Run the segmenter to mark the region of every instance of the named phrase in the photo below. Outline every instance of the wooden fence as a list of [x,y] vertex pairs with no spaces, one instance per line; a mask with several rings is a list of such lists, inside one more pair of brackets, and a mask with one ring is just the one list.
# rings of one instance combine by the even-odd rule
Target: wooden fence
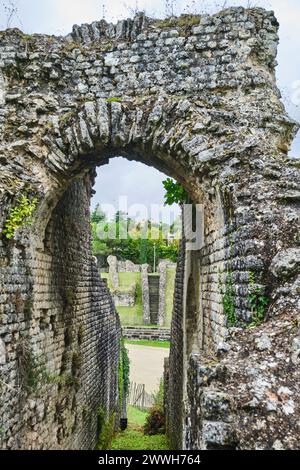
[[144,384],[137,384],[133,382],[130,383],[130,384],[128,396],[127,401],[128,404],[136,407],[142,410],[146,410],[152,407],[154,403],[154,395],[146,392]]

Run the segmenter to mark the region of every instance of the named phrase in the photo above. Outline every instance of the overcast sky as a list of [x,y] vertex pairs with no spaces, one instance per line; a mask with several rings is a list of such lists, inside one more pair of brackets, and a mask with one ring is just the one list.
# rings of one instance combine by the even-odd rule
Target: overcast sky
[[[11,3],[17,4],[18,14],[14,15],[10,25],[18,27],[27,33],[43,33],[61,35],[68,34],[72,29],[73,24],[90,23],[103,17],[114,22],[118,19],[131,16],[134,10],[145,10],[149,16],[163,17],[165,13],[165,2],[161,0],[38,0],[17,0]],[[277,78],[287,110],[292,118],[300,122],[300,35],[299,31],[300,13],[300,0],[248,0],[230,1],[226,3],[231,6],[252,4],[274,10],[280,23],[280,42],[278,56]],[[144,203],[148,207],[154,203],[162,203],[163,195],[162,180],[166,177],[155,170],[141,164],[118,158],[112,160],[110,164],[98,170],[98,176],[95,187],[97,193],[93,200],[93,207],[99,202],[116,203],[119,195],[127,195],[130,203]],[[190,12],[189,4],[197,4],[195,12],[202,13],[204,9],[214,13],[224,4],[224,0],[212,1],[205,0],[187,1],[178,0],[173,2],[175,6],[175,13]],[[7,15],[3,7],[3,2],[9,5],[10,1],[0,1],[0,29],[5,29],[7,25]],[[300,157],[300,133],[298,133],[291,150],[290,156]]]

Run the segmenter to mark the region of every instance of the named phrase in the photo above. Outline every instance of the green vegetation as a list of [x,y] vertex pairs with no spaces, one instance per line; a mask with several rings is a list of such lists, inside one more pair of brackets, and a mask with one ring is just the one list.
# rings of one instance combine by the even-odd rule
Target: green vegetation
[[156,435],[148,436],[143,434],[143,429],[136,426],[129,426],[127,430],[123,432],[118,434],[115,439],[114,439],[110,448],[112,450],[168,450],[167,441],[165,435]]
[[147,264],[148,254],[148,240],[145,239],[141,239],[140,244],[140,251],[139,264],[144,265],[142,264]]
[[[116,307],[119,314],[122,325],[138,326],[143,324],[143,317],[142,296],[141,273],[124,272],[118,274],[119,278],[119,285],[120,290],[125,291],[130,289],[134,283],[136,286],[136,299],[134,307]],[[108,287],[113,290],[110,278],[108,273],[101,273],[101,277],[107,280]]]
[[21,37],[22,42],[25,42],[37,39],[35,37],[35,36],[28,34],[26,34],[22,33],[22,39]]
[[168,450],[166,435],[151,435],[153,436],[144,435],[143,428],[146,422],[147,412],[142,411],[132,406],[128,406],[128,419],[129,425],[127,430],[118,433],[113,440],[110,449],[113,450]]
[[42,363],[36,359],[31,349],[26,349],[26,345],[22,352],[23,354],[19,356],[19,370],[21,378],[22,383],[25,389],[29,392],[35,391],[37,388],[40,380],[40,376],[45,374],[44,368]]
[[31,224],[32,220],[32,215],[36,208],[38,200],[36,197],[31,198],[25,194],[20,196],[17,200],[17,204],[11,209],[9,214],[5,222],[4,227],[2,232],[4,236],[8,239],[12,239],[14,236],[16,231],[23,226],[27,226]]
[[148,436],[143,434],[142,428],[135,426],[130,425],[126,431],[119,433],[113,441],[110,449],[113,450],[168,450],[167,441],[165,435],[156,435]]
[[268,297],[266,296],[262,287],[255,287],[255,281],[254,274],[251,272],[249,275],[249,294],[248,299],[252,314],[252,321],[248,327],[253,327],[257,326],[261,324],[265,318],[266,309],[269,302]]
[[174,292],[175,282],[176,270],[171,268],[167,268],[166,288],[165,309],[165,326],[170,327],[171,325],[172,316],[173,310],[173,302]]
[[80,372],[82,365],[82,356],[80,352],[74,352],[72,356],[72,364],[70,373],[53,374],[47,367],[47,359],[45,355],[38,356],[34,353],[29,343],[28,339],[24,339],[17,345],[18,380],[23,390],[30,394],[36,392],[39,387],[49,384],[56,384],[62,386],[71,387],[73,386],[78,387],[80,383],[79,378]]
[[165,233],[175,234],[181,226],[180,220],[175,221],[171,226],[167,224],[150,222],[150,220],[142,223],[137,223],[122,212],[117,212],[114,221],[108,221],[105,214],[97,207],[92,214],[91,218],[93,242],[92,246],[94,256],[101,255],[105,256],[112,255],[116,256],[120,260],[129,260],[136,264],[147,263],[153,266],[154,262],[154,244],[156,251],[156,259],[168,259],[174,262],[177,261],[179,246],[179,240],[175,239],[171,242],[165,239]]
[[149,411],[149,413],[146,419],[146,422],[144,426],[144,433],[148,435],[152,435],[165,434],[165,421],[164,398],[164,381],[161,379],[159,388],[155,396],[154,400],[154,404]]
[[145,425],[147,414],[147,412],[136,407],[128,404],[127,409],[127,414],[128,422],[131,424],[137,425],[142,427]]
[[142,340],[125,340],[125,343],[128,344],[144,346],[152,347],[169,348],[170,348],[170,342],[166,341],[160,341]]
[[46,358],[42,356],[37,358],[29,344],[28,340],[23,340],[18,344],[17,349],[18,372],[20,384],[23,388],[23,389],[29,393],[35,392],[37,390],[38,386],[49,383],[58,383],[60,378],[62,381],[64,377],[55,377],[50,374],[46,367]]
[[[124,326],[138,326],[143,325],[143,317],[142,294],[141,273],[122,272],[118,273],[119,279],[119,290],[125,292],[131,290],[133,285],[136,284],[136,299],[134,307],[116,307],[117,310],[120,316],[121,322]],[[173,305],[173,300],[176,270],[172,268],[168,268],[167,271],[166,294],[165,315],[165,326],[169,328],[171,324]],[[113,289],[109,273],[101,273],[101,277],[107,280],[107,284],[110,290],[113,291]]]
[[119,314],[122,325],[127,326],[138,326],[143,324],[142,315],[142,306],[141,302],[138,298],[137,300],[137,304],[133,307],[117,307],[117,310]]
[[128,395],[130,383],[130,362],[129,358],[128,351],[125,346],[124,340],[125,339],[121,338],[120,342],[120,346],[119,369],[119,389],[120,405],[122,408],[123,398],[123,394]]
[[189,14],[184,14],[177,18],[175,17],[167,18],[163,20],[159,20],[155,22],[155,27],[162,28],[171,27],[175,27],[188,28],[197,25],[199,25],[200,21],[200,16]]
[[189,198],[188,194],[184,188],[178,183],[173,181],[171,178],[167,178],[167,179],[163,181],[163,184],[166,192],[164,197],[165,199],[165,205],[182,204],[187,203]]
[[236,298],[235,290],[233,284],[232,275],[233,274],[229,273],[227,275],[225,291],[221,288],[222,300],[223,307],[224,313],[227,319],[227,324],[230,328],[235,326],[237,321],[236,317],[235,304],[235,296]]
[[33,301],[32,297],[30,297],[26,299],[24,305],[24,317],[25,321],[30,321],[32,317],[33,305]]
[[[118,273],[119,283],[120,289],[123,291],[130,291],[132,287],[133,284],[137,284],[141,283],[141,273],[139,272],[120,272]],[[114,290],[113,289],[109,273],[101,273],[102,278],[107,280],[108,287],[112,290]]]
[[120,272],[119,274],[118,272],[120,286],[122,287],[122,290],[127,288],[129,289],[132,285],[134,283],[139,283],[141,280],[141,274],[138,272]]
[[79,352],[77,351],[73,353],[72,358],[72,375],[75,376],[78,374],[82,366],[83,361],[82,354]]
[[118,102],[122,102],[122,98],[118,97],[111,97],[106,99],[107,103]]
[[98,433],[98,441],[96,446],[96,450],[105,450],[109,449],[113,440],[115,434],[115,430],[116,414],[112,412],[108,417],[105,411],[101,406],[98,411],[97,421]]
[[65,113],[59,117],[59,124],[63,126],[67,125],[71,120],[74,116],[74,112],[72,111],[70,111]]

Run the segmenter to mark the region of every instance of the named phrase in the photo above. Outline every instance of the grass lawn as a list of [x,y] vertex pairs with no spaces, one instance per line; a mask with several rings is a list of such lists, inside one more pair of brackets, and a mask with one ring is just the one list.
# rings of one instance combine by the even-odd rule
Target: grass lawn
[[[136,283],[137,287],[136,292],[136,304],[132,307],[116,307],[120,317],[121,324],[125,326],[139,326],[143,325],[143,317],[142,296],[141,273],[128,273],[122,272],[118,273],[119,279],[119,284],[121,289],[125,291],[129,289],[132,284]],[[110,278],[108,273],[101,273],[101,277],[108,280],[108,287],[112,289]]]
[[166,348],[170,348],[170,342],[168,341],[160,341],[142,340],[125,340],[125,343],[130,344],[144,346],[155,347]]
[[144,435],[143,428],[147,416],[147,412],[144,412],[132,406],[128,406],[128,426],[127,430],[118,432],[114,439],[111,446],[111,450],[168,450],[168,448],[165,435],[158,435],[152,436]]
[[[120,288],[125,291],[130,289],[130,288],[135,282],[137,286],[136,295],[136,304],[132,307],[116,307],[120,316],[121,324],[125,326],[143,326],[143,315],[142,296],[141,273],[120,272],[122,273],[118,273]],[[165,325],[163,326],[170,328],[171,324],[173,307],[173,300],[176,270],[171,268],[167,268],[166,293],[165,318]],[[108,287],[112,290],[111,280],[108,273],[101,273],[101,277],[107,280]],[[153,326],[157,328],[157,325]]]
[[136,407],[131,405],[127,405],[127,414],[128,422],[131,424],[140,426],[144,426],[145,422],[146,422],[147,412],[143,411]]

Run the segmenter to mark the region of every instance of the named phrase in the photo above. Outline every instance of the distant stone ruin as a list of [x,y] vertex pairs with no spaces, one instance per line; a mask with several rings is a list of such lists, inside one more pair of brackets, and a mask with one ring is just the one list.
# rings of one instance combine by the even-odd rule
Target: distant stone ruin
[[143,316],[143,321],[144,325],[154,325],[165,326],[166,297],[167,277],[167,268],[176,269],[176,264],[166,260],[160,261],[157,268],[157,273],[150,273],[150,266],[147,264],[139,265],[127,260],[123,261],[118,260],[115,256],[110,256],[106,259],[109,266],[109,277],[112,287],[111,292],[116,306],[127,307],[133,307],[135,303],[136,293],[136,283],[125,290],[120,286],[119,282],[118,273],[133,273],[131,272],[141,273],[142,296]]
[[89,207],[96,168],[118,155],[150,165],[176,179],[186,188],[192,201],[204,207],[204,235],[202,248],[194,252],[187,249],[191,240],[183,238],[177,271],[172,324],[170,361],[165,373],[168,432],[172,449],[299,449],[300,384],[299,377],[300,337],[300,164],[287,156],[298,126],[285,112],[276,83],[275,72],[279,25],[273,13],[257,8],[230,8],[212,16],[205,15],[156,20],[138,14],[135,18],[108,25],[104,20],[76,27],[68,37],[37,35],[29,36],[14,28],[0,33],[0,283],[0,429],[0,447],[4,449],[94,449],[101,428],[100,415],[108,419],[118,415],[122,395],[118,378],[121,328],[109,291],[100,278],[92,256]]

